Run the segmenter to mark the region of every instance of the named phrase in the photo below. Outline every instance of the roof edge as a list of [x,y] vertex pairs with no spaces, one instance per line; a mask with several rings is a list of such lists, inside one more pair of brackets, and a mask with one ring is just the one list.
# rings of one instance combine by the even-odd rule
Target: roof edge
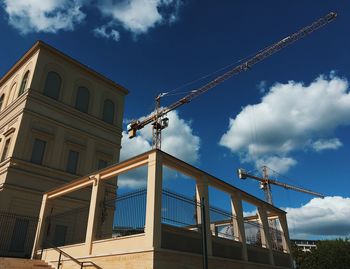
[[130,92],[126,88],[119,84],[115,82],[98,72],[68,55],[41,40],[37,40],[31,48],[25,52],[25,53],[5,74],[0,80],[0,86],[15,72],[20,68],[21,64],[29,58],[35,53],[42,48],[46,49],[51,52],[63,58],[69,62],[79,67],[94,76],[105,82],[110,85],[117,88],[122,91],[126,95]]

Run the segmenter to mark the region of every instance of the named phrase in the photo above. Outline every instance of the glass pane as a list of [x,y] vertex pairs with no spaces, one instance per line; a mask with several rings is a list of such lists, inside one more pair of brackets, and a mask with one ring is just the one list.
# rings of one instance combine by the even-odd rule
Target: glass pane
[[61,77],[55,72],[49,72],[47,76],[45,85],[44,92],[45,95],[54,99],[57,100],[59,99],[59,95],[61,86]]
[[108,166],[108,162],[104,160],[100,159],[98,161],[98,170],[102,169]]
[[25,244],[27,233],[29,222],[29,220],[25,219],[16,219],[15,225],[13,230],[10,248],[10,251],[19,252],[24,251]]
[[58,224],[58,225],[55,226],[55,230],[53,240],[53,245],[57,247],[57,246],[61,246],[65,245],[67,230],[67,226]]
[[78,152],[71,150],[70,150],[68,155],[68,159],[66,171],[70,173],[76,174],[77,168],[79,157],[79,152]]
[[107,122],[108,123],[113,124],[114,118],[114,105],[112,101],[108,99],[106,101],[105,99],[103,110],[103,121]]
[[33,148],[31,159],[31,162],[34,163],[38,164],[42,164],[43,159],[45,151],[46,143],[47,142],[39,139],[35,139],[34,143]]
[[77,93],[76,102],[75,107],[79,110],[86,113],[88,112],[89,100],[89,92],[87,88],[83,87],[79,87]]
[[26,87],[27,82],[29,73],[29,71],[27,71],[24,76],[21,84],[18,96],[22,95]]

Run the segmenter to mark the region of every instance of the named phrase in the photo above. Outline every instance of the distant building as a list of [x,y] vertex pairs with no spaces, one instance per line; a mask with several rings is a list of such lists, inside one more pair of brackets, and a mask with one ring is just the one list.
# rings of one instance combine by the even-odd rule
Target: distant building
[[[0,80],[0,256],[28,256],[31,250],[43,192],[71,181],[80,176],[105,167],[110,164],[118,162],[121,145],[124,98],[128,91],[124,88],[91,69],[39,40],[25,54]],[[77,203],[87,201],[84,197],[75,197]]]
[[312,250],[317,248],[317,244],[318,240],[306,240],[296,239],[292,239],[291,241],[292,245],[294,245],[298,247],[301,250],[305,252],[308,252]]

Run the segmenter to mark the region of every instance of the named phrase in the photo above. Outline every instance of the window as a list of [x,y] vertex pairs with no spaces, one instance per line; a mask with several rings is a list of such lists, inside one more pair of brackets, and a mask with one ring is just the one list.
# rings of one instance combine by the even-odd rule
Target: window
[[40,139],[35,139],[32,152],[31,161],[33,163],[38,164],[42,164],[43,159],[45,151],[46,143],[47,142]]
[[7,158],[10,141],[10,138],[8,138],[5,142],[5,143],[2,154],[1,158],[1,162],[2,162]]
[[2,94],[0,98],[0,110],[1,112],[2,108],[4,100],[4,94]]
[[66,171],[73,174],[76,174],[79,158],[79,152],[73,150],[69,150]]
[[14,83],[11,88],[9,93],[7,101],[7,105],[11,103],[14,98],[17,85],[17,83]]
[[29,71],[27,71],[24,76],[22,80],[18,96],[21,96],[24,92],[26,88],[29,74]]
[[79,87],[77,91],[76,101],[75,104],[75,108],[83,112],[87,113],[88,111],[90,94],[88,89],[84,87]]
[[54,99],[57,100],[59,99],[61,84],[61,78],[58,73],[52,71],[48,73],[46,79],[44,91],[44,95],[45,95]]
[[98,161],[98,170],[102,169],[108,166],[108,162],[104,160],[100,159]]
[[111,100],[107,99],[104,101],[103,112],[103,121],[107,122],[108,123],[113,124],[114,118],[114,104]]
[[67,226],[63,225],[58,225],[58,223],[55,227],[55,230],[53,240],[53,245],[56,246],[63,246],[65,245],[67,230]]
[[27,234],[29,224],[29,220],[27,219],[16,219],[14,227],[12,234],[11,242],[10,247],[10,251],[17,252],[23,252],[24,250]]

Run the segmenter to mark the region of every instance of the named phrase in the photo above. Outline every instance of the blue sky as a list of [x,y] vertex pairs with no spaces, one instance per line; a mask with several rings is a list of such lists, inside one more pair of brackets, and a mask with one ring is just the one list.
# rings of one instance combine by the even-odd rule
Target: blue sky
[[[162,92],[170,91],[237,61],[283,38],[331,11],[337,12],[339,17],[335,21],[253,67],[250,71],[234,77],[170,115],[170,126],[164,133],[163,149],[248,192],[263,198],[257,183],[251,180],[241,181],[237,178],[235,171],[239,166],[253,171],[265,163],[287,177],[271,175],[280,181],[305,187],[324,194],[328,197],[323,200],[304,194],[273,187],[273,197],[276,205],[287,209],[293,236],[308,238],[321,238],[350,235],[350,204],[348,166],[350,155],[350,100],[348,83],[350,66],[348,49],[350,45],[350,2],[337,0],[287,1],[243,1],[135,0],[125,1],[55,0],[43,1],[1,0],[0,17],[1,43],[0,74],[4,74],[11,66],[36,40],[41,39],[131,90],[125,105],[125,121],[147,115],[153,111],[155,96]],[[123,158],[149,149],[149,130],[143,130],[138,138],[132,141],[124,140]],[[177,93],[189,91],[205,83],[210,78],[178,89]],[[183,95],[168,96],[162,100],[164,107]],[[219,195],[213,194],[213,203],[219,205],[223,203]],[[135,177],[128,186],[135,184]]]

